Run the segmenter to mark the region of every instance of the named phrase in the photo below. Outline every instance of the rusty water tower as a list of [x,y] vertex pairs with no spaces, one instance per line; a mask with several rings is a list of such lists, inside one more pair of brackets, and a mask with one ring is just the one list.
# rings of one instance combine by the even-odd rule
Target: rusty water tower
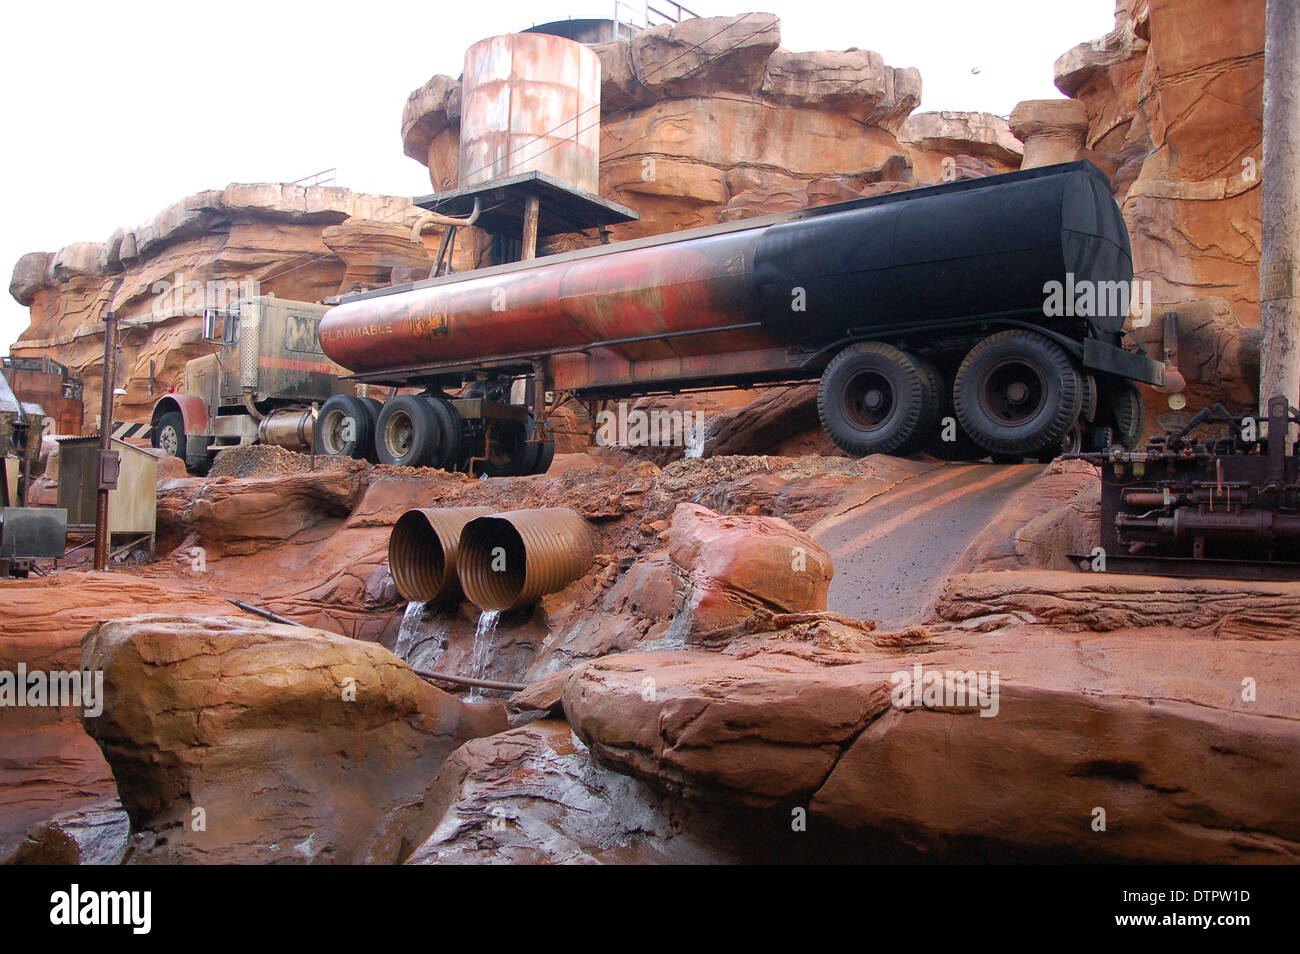
[[585,44],[570,37],[539,31],[492,36],[474,43],[465,54],[461,90],[458,188],[415,199],[415,204],[427,210],[411,231],[413,241],[427,224],[447,227],[429,280],[437,280],[450,257],[457,229],[473,225],[492,235],[492,258],[497,265],[535,257],[539,239],[597,229],[606,241],[610,225],[638,219],[637,212],[599,196],[601,66],[598,55]]
[[598,192],[601,70],[599,56],[588,47],[567,38],[540,33],[516,33],[487,38],[472,45],[465,54],[462,90],[459,186],[474,186],[532,171],[541,172],[593,194]]

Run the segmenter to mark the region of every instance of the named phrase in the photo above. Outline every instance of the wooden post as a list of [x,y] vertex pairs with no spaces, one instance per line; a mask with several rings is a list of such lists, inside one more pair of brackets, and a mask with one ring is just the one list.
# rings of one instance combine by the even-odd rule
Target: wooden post
[[1261,322],[1262,335],[1259,403],[1261,413],[1267,413],[1268,400],[1276,396],[1285,396],[1293,407],[1300,404],[1300,282],[1300,144],[1300,0],[1268,0],[1266,18],[1262,183]]
[[538,234],[540,203],[539,198],[534,194],[529,194],[525,201],[525,210],[523,223],[522,246],[522,260],[531,260],[535,258]]

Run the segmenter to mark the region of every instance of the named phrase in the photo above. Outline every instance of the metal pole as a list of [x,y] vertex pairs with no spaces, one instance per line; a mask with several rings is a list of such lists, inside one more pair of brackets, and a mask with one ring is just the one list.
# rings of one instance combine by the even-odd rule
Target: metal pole
[[107,570],[109,551],[109,490],[103,486],[103,463],[111,449],[113,395],[115,375],[116,333],[117,316],[113,310],[105,312],[103,375],[100,422],[100,465],[96,472],[97,489],[94,560],[94,570],[101,571]]
[[1300,404],[1300,275],[1300,161],[1300,27],[1300,0],[1268,0],[1266,15],[1262,182],[1261,313],[1262,342],[1259,402],[1261,413],[1266,413],[1269,400],[1282,395],[1293,405]]

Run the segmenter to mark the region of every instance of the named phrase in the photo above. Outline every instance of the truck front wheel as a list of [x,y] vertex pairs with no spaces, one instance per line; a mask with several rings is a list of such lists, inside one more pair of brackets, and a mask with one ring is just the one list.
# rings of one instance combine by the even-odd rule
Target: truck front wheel
[[169,455],[177,457],[184,461],[185,457],[186,445],[183,417],[179,412],[172,411],[162,415],[153,429],[151,443],[154,448],[162,450]]

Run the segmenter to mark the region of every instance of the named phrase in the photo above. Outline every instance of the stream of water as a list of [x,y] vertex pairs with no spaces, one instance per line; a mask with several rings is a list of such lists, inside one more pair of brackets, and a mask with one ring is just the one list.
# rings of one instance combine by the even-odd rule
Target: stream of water
[[707,422],[703,414],[698,413],[693,416],[693,422],[684,437],[685,453],[685,459],[699,459],[703,457],[707,433]]
[[[486,610],[481,612],[477,623],[470,661],[471,667],[470,675],[474,678],[482,679],[486,670],[491,641],[496,629],[500,616],[500,610]],[[483,697],[484,690],[479,687],[472,687],[467,697],[467,701],[473,701]]]

